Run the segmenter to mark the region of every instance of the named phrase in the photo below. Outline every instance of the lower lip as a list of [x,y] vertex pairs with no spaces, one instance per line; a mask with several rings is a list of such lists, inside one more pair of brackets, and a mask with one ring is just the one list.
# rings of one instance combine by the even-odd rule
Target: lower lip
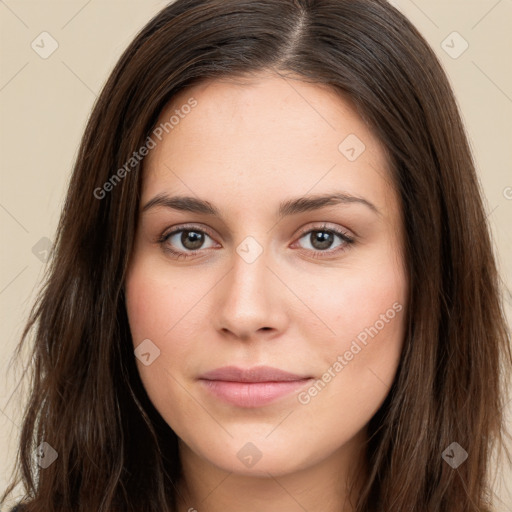
[[305,379],[294,381],[268,382],[237,382],[200,379],[206,389],[219,398],[227,402],[240,407],[256,407],[263,406],[292,393],[309,383],[312,379]]

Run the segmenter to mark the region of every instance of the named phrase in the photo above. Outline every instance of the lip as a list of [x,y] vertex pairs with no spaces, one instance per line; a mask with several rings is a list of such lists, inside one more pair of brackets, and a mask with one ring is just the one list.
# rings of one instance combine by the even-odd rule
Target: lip
[[199,381],[209,393],[224,401],[240,407],[258,407],[268,404],[293,392],[304,386],[312,380],[311,376],[299,375],[275,368],[266,366],[262,366],[244,369],[233,366],[227,366],[204,373],[199,377]]

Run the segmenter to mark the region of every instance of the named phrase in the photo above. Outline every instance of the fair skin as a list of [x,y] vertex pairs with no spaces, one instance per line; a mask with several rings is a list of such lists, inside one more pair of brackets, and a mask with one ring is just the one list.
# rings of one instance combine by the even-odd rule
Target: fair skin
[[[164,122],[192,96],[198,103],[150,152],[145,159],[138,230],[125,284],[127,312],[135,348],[148,338],[161,352],[147,367],[137,358],[139,374],[153,404],[178,437],[183,470],[179,511],[244,512],[352,511],[347,486],[363,456],[367,423],[383,403],[396,373],[403,342],[407,286],[402,255],[402,227],[398,198],[392,186],[384,148],[350,104],[326,87],[261,72],[244,84],[226,79],[204,82],[176,95],[157,123]],[[246,368],[267,365],[309,378],[292,391],[266,404],[251,407],[229,403],[210,392],[198,378],[205,372],[228,365]],[[338,192],[360,198],[279,217],[277,208],[285,200]],[[221,216],[173,209],[161,201],[143,209],[158,194],[188,196],[210,202]],[[365,144],[365,150],[352,161],[337,147],[351,133]],[[350,244],[331,230],[339,230],[354,241]],[[178,260],[165,248],[184,253]],[[244,250],[256,257],[252,260],[243,257]],[[353,482],[356,489],[364,483],[363,478]],[[319,378],[325,384],[315,391]],[[188,231],[178,231],[186,223]]]

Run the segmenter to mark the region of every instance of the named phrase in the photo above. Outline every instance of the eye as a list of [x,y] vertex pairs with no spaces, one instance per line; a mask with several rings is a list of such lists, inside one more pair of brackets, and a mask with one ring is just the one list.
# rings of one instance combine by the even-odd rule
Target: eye
[[[203,249],[213,248],[204,246],[205,240],[213,238],[204,230],[199,229],[195,226],[180,226],[179,228],[160,236],[156,241],[161,245],[162,249],[176,259],[192,257],[199,253]],[[309,253],[314,257],[319,259],[325,255],[331,256],[347,249],[355,240],[345,232],[337,228],[329,228],[325,225],[302,232],[299,240],[305,239],[310,244],[311,248],[304,249]],[[339,244],[333,248],[336,238],[340,240]]]
[[[206,237],[211,238],[204,230],[193,227],[182,226],[178,229],[172,231],[164,234],[156,241],[162,246],[162,249],[177,258],[186,258],[195,254],[201,249],[210,248],[208,247],[203,247]],[[172,247],[178,247],[178,250],[177,250]]]
[[[311,247],[306,249],[313,252],[312,257],[324,257],[324,254],[332,255],[347,249],[349,245],[354,243],[354,239],[342,230],[335,228],[329,228],[325,225],[303,232],[299,240],[305,239]],[[339,244],[333,248],[336,238],[340,240]]]

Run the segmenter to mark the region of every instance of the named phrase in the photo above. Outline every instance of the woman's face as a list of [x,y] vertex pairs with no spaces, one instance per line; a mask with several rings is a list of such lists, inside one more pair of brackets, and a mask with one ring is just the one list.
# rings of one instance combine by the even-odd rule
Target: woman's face
[[[261,74],[253,82],[208,81],[178,94],[157,123],[169,123],[152,134],[155,146],[145,158],[141,206],[135,246],[126,281],[126,303],[139,373],[152,403],[180,439],[181,451],[229,472],[258,475],[291,473],[340,456],[363,439],[366,425],[387,396],[399,362],[403,339],[407,288],[402,259],[402,226],[398,201],[382,146],[351,106],[324,86]],[[276,369],[258,372],[263,366]]]

